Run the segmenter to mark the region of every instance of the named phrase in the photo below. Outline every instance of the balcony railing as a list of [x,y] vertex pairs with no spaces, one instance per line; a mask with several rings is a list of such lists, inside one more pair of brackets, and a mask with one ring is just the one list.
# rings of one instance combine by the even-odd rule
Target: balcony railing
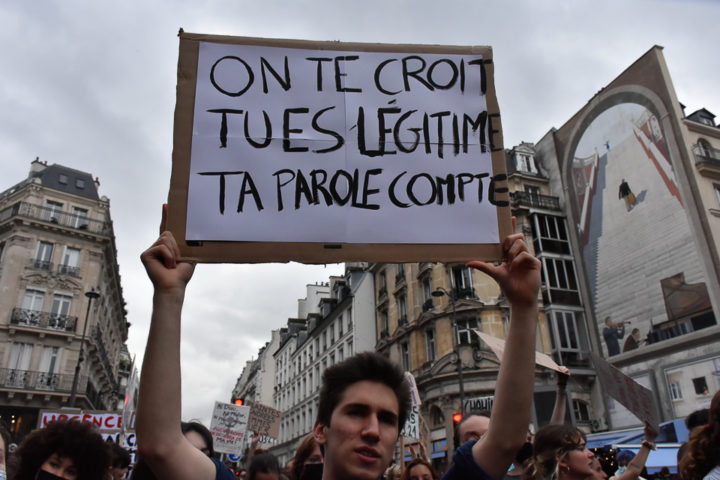
[[14,308],[11,315],[11,324],[14,325],[35,327],[49,330],[65,332],[74,332],[78,317],[21,308]]
[[102,361],[102,363],[111,384],[114,390],[118,390],[118,387],[109,358],[106,351],[101,329],[96,324],[93,331],[93,336],[95,340],[97,350]]
[[48,271],[52,270],[53,266],[52,262],[46,260],[36,259],[31,259],[29,263],[29,267],[34,269],[43,270],[48,270]]
[[58,265],[58,273],[75,277],[80,277],[80,271],[79,267],[61,264],[62,265]]
[[82,231],[86,231],[98,235],[108,236],[112,234],[111,227],[109,223],[88,218],[83,215],[78,215],[60,211],[50,208],[25,202],[18,202],[0,211],[0,223],[4,222],[15,217],[20,217],[34,220],[38,220]]
[[518,207],[541,208],[543,209],[560,211],[561,209],[558,197],[545,195],[528,193],[528,192],[517,191],[511,193],[512,207]]
[[[29,390],[35,390],[59,392],[70,392],[73,381],[73,375],[56,374],[52,374],[45,372],[22,370],[2,368],[0,371],[0,388],[5,388]],[[86,377],[80,377],[80,386],[86,382]]]
[[706,145],[695,144],[693,147],[693,152],[696,159],[696,166],[700,169],[709,167],[714,170],[720,169],[720,150]]

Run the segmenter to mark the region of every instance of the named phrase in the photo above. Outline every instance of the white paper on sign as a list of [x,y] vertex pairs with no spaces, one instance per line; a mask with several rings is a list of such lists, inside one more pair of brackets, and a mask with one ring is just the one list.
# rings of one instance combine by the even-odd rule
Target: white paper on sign
[[[472,330],[488,345],[502,363],[505,346],[505,341],[496,337],[487,334],[476,329]],[[537,364],[559,372],[567,374],[567,370],[560,366],[549,356],[541,352],[535,351],[535,363]]]
[[649,423],[652,428],[659,432],[659,419],[654,404],[652,392],[648,389],[641,385],[599,356],[595,354],[590,354],[599,380],[605,391],[641,420]]
[[414,377],[411,372],[403,372],[410,388],[411,397],[411,401],[412,405],[419,406],[421,405],[421,401],[417,387]]
[[[488,115],[481,55],[413,53],[328,51],[293,48],[199,42],[188,192],[186,239],[196,241],[308,242],[412,244],[499,244],[496,206],[490,201],[492,166],[490,147],[493,117]],[[423,69],[441,89],[414,78],[403,80],[403,68]],[[427,228],[427,218],[433,218],[433,228]]]
[[242,451],[243,441],[246,431],[250,409],[250,407],[218,402],[216,401],[212,416],[210,430],[213,436],[214,450],[218,452],[232,454],[240,454]]

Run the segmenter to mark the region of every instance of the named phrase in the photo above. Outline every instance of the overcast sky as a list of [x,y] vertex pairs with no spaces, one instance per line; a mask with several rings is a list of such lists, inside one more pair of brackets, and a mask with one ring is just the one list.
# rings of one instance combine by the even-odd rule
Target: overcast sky
[[[187,32],[315,40],[493,46],[495,78],[506,147],[539,140],[551,127],[559,127],[597,92],[655,44],[662,46],[679,100],[687,106],[687,113],[703,107],[720,115],[720,57],[717,53],[720,2],[713,0],[506,1],[346,0],[237,0],[113,2],[7,0],[0,3],[0,191],[25,178],[33,158],[86,171],[100,178],[100,194],[110,198],[117,242],[122,283],[131,327],[128,347],[141,360],[150,318],[151,288],[137,256],[156,238],[161,204],[166,200],[170,175],[179,27]],[[291,265],[199,265],[188,292],[183,325],[183,419],[198,418],[208,423],[214,399],[227,401],[244,364],[270,336],[270,329],[282,326],[297,310],[297,299],[305,295],[305,284],[323,281],[342,270],[338,267]]]

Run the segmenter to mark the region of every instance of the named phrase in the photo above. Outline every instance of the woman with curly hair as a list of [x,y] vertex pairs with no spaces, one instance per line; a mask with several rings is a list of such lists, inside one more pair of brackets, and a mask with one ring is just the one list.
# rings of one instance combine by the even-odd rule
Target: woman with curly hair
[[97,430],[93,425],[76,421],[59,421],[50,422],[45,428],[35,430],[28,435],[15,453],[16,466],[11,480],[55,480],[59,478],[67,480],[101,480],[107,475],[111,460],[109,448]]
[[400,480],[434,480],[439,478],[432,465],[426,460],[422,458],[415,458],[407,464]]
[[697,427],[691,432],[688,444],[687,452],[680,462],[679,469],[681,476],[684,480],[694,480],[698,479],[715,480],[720,479],[720,391],[714,395],[711,403],[709,415],[709,424]]
[[583,479],[594,475],[593,464],[594,454],[587,449],[584,434],[575,427],[568,425],[555,425],[551,424],[540,429],[535,436],[533,451],[533,457],[526,468],[524,476],[525,480],[538,480],[553,479],[564,480]]

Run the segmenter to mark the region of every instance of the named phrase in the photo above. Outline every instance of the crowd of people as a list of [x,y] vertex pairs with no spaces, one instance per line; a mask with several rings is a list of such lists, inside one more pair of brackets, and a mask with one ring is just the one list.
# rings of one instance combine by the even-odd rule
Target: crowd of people
[[[135,425],[139,456],[130,475],[130,479],[219,480],[376,480],[492,479],[525,480],[600,480],[609,478],[598,458],[587,448],[585,434],[574,426],[564,424],[566,371],[558,372],[558,391],[551,423],[533,434],[528,430],[534,383],[540,262],[530,254],[521,233],[513,233],[502,242],[504,261],[498,265],[474,260],[466,264],[491,276],[499,285],[511,307],[505,350],[495,387],[493,409],[487,416],[471,415],[457,426],[455,452],[450,465],[441,477],[420,447],[409,462],[394,458],[397,442],[410,407],[410,387],[402,369],[380,353],[362,352],[328,368],[323,374],[317,416],[312,433],[302,441],[289,465],[281,466],[273,454],[252,444],[246,460],[247,470],[235,471],[215,457],[212,434],[202,424],[181,422],[180,325],[185,290],[193,275],[195,264],[182,261],[176,239],[161,226],[160,238],[140,256],[154,287],[153,312],[143,365]],[[7,441],[3,436],[7,475],[10,480],[111,480],[126,475],[129,459],[105,441],[93,426],[75,421],[57,421],[28,435],[11,458],[7,457]],[[712,400],[707,422],[694,428],[678,464],[682,480],[720,479],[720,391]],[[637,455],[617,455],[618,466],[611,480],[639,480],[658,433],[646,424],[642,443]]]

